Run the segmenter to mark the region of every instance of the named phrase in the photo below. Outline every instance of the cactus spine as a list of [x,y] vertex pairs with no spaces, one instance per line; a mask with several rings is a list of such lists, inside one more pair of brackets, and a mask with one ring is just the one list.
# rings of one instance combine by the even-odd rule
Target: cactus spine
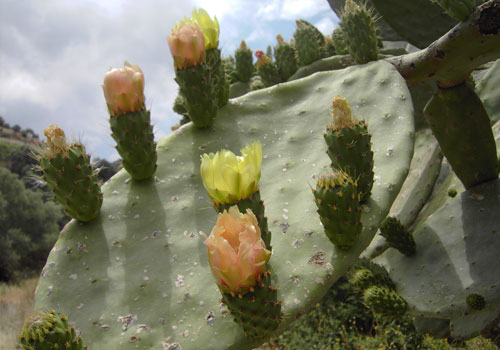
[[237,75],[239,80],[243,82],[248,82],[250,79],[254,71],[252,52],[247,46],[244,40],[240,43],[240,47],[236,50],[235,54],[236,64],[236,69]]
[[373,153],[371,150],[371,136],[368,131],[366,123],[362,120],[360,121],[352,117],[352,113],[348,101],[341,96],[337,95],[334,99],[331,114],[334,122],[327,126],[327,130],[324,136],[325,141],[328,147],[327,153],[331,160],[333,169],[341,169],[345,171],[354,179],[356,179],[361,196],[361,201],[364,202],[369,198],[373,184],[374,173],[373,172]]
[[346,0],[345,9],[341,19],[340,25],[344,34],[344,40],[347,46],[349,53],[357,64],[362,64],[377,60],[378,58],[378,41],[374,19],[370,11],[366,9],[366,7],[357,5],[353,0]]
[[52,310],[49,312],[38,312],[29,318],[25,324],[19,338],[19,344],[23,350],[51,350],[55,349],[62,350],[82,350],[88,348],[83,346],[81,337],[76,333],[75,329],[68,324],[68,320],[66,316]]
[[313,192],[318,210],[319,215],[327,236],[334,245],[345,250],[349,249],[355,242],[362,229],[362,225],[360,220],[361,214],[361,208],[359,204],[359,195],[356,182],[351,179],[345,172],[339,170],[322,176],[318,179],[316,188]]
[[98,180],[97,173],[92,167],[90,163],[90,157],[85,151],[85,147],[78,143],[67,144],[63,130],[56,126],[52,125],[44,131],[47,138],[47,147],[41,151],[37,158],[40,168],[43,173],[42,179],[46,182],[54,195],[54,199],[58,201],[63,207],[67,215],[82,222],[88,222],[98,216],[102,203],[103,199]]

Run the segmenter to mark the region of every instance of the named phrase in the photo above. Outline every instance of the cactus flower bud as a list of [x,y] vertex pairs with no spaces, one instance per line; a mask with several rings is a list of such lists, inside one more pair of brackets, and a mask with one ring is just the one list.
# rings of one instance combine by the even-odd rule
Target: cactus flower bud
[[271,59],[261,50],[256,50],[254,53],[258,60],[257,63],[257,67],[259,68],[264,65],[271,62]]
[[167,37],[170,50],[174,60],[175,69],[179,70],[198,65],[205,61],[205,44],[204,35],[199,26],[190,19],[185,18],[182,22],[177,22],[170,36]]
[[239,200],[248,198],[258,190],[258,184],[261,173],[262,151],[262,146],[260,142],[256,141],[252,145],[248,145],[241,150],[242,156],[237,156],[229,150],[222,150],[216,153],[205,154],[202,156],[201,169],[201,174],[204,185],[210,197],[216,205],[228,203],[234,203]]
[[49,148],[47,151],[53,154],[66,154],[70,146],[67,144],[64,131],[60,127],[56,125],[50,125],[48,128],[44,129],[44,134],[46,137]]
[[219,23],[215,15],[213,21],[205,10],[200,8],[199,10],[194,9],[192,13],[192,19],[199,27],[203,33],[205,46],[205,50],[207,50],[218,47],[220,30]]
[[144,84],[144,77],[142,71],[137,64],[124,63],[124,68],[114,68],[107,72],[104,78],[103,87],[104,94],[110,115],[114,118],[127,113],[139,111],[145,109]]
[[357,120],[352,118],[352,112],[348,101],[344,97],[337,95],[333,100],[332,107],[330,111],[333,119],[333,123],[328,126],[328,129],[333,130],[338,130],[344,128],[352,128],[357,122]]
[[255,216],[249,208],[245,214],[240,213],[237,206],[232,206],[229,210],[219,214],[216,224],[208,237],[205,241],[207,248],[208,261],[217,284],[222,292],[226,293],[242,295],[249,291],[258,283],[262,281],[262,276],[266,270],[266,265],[271,255],[271,251],[267,250],[265,244],[261,238],[261,232]]

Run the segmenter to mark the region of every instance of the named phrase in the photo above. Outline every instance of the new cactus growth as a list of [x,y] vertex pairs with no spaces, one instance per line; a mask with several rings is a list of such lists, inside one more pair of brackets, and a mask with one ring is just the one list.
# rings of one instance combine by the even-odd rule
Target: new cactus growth
[[344,33],[342,29],[342,27],[338,27],[333,31],[332,36],[333,45],[335,49],[336,54],[340,55],[349,54],[349,50],[346,43],[344,39]]
[[342,29],[344,40],[350,54],[356,63],[362,64],[379,59],[378,58],[378,41],[375,24],[372,13],[364,6],[360,6],[355,3],[354,0],[346,0],[345,9],[342,15],[340,25]]
[[236,67],[236,73],[240,81],[245,82],[249,81],[254,71],[252,52],[247,46],[244,40],[243,40],[238,48],[235,53]]
[[412,236],[399,220],[393,217],[387,217],[382,224],[380,228],[380,234],[386,239],[390,246],[398,250],[402,253],[408,256],[414,255],[416,251],[416,245],[414,240]]
[[[173,57],[176,75],[175,79],[185,100],[185,105],[191,120],[196,127],[205,128],[212,125],[216,117],[219,104],[222,99],[219,95],[221,78],[219,68],[215,67],[220,56],[217,51],[213,51],[210,55],[210,63],[207,65],[207,59],[204,35],[197,23],[192,19],[185,18],[182,22],[178,22],[172,30],[171,35],[167,37],[168,44]],[[215,45],[214,39],[212,38],[211,44]],[[209,64],[214,65],[214,70]],[[209,37],[212,37],[213,31]],[[217,50],[215,47],[211,50]],[[212,81],[215,78],[217,82]]]
[[331,111],[333,122],[327,126],[327,130],[324,136],[325,141],[328,147],[327,153],[332,163],[332,169],[341,169],[348,173],[357,183],[362,203],[369,198],[373,182],[374,175],[373,170],[373,153],[371,150],[371,136],[368,131],[366,123],[362,120],[360,121],[353,117],[349,103],[344,97],[337,95],[333,100],[333,105]]
[[90,156],[86,153],[85,148],[82,144],[76,143],[68,144],[63,130],[57,126],[52,125],[45,129],[44,133],[47,139],[46,143],[47,145],[37,156],[40,168],[43,173],[42,179],[47,183],[56,200],[62,205],[67,215],[82,222],[87,222],[92,220],[98,216],[102,203],[103,199],[96,171],[92,167],[90,163]]
[[312,26],[308,23],[303,21],[297,20],[296,22],[297,28],[293,35],[295,40],[295,46],[297,58],[298,66],[304,66],[309,64],[323,57],[323,51],[324,37],[322,42],[320,42],[317,31],[317,29]]
[[218,214],[217,222],[205,242],[209,264],[218,286],[223,296],[223,301],[228,307],[234,317],[235,322],[240,325],[247,336],[251,338],[265,338],[279,326],[281,303],[277,301],[277,290],[270,285],[271,278],[266,266],[271,254],[261,237],[261,232],[255,216],[249,208],[244,215],[237,206],[231,206],[228,211],[224,210],[222,214]]
[[88,348],[83,346],[82,339],[76,332],[74,328],[69,325],[67,317],[52,310],[48,312],[37,312],[27,320],[19,337],[19,344],[23,350],[83,350]]
[[278,70],[276,66],[268,56],[261,50],[256,50],[255,55],[258,59],[256,64],[258,73],[262,79],[263,84],[264,83],[265,87],[269,87],[277,84],[281,82],[281,78],[279,74]]
[[366,306],[370,308],[375,314],[390,317],[398,317],[404,315],[408,309],[408,305],[404,299],[393,290],[386,286],[374,285],[366,289],[363,294],[363,300]]
[[274,50],[274,55],[277,68],[282,80],[286,81],[298,70],[295,51],[293,47],[289,43],[285,42],[282,36],[279,33],[276,38],[278,43]]
[[486,304],[485,299],[481,295],[476,293],[472,293],[467,296],[466,301],[467,305],[473,310],[481,310],[485,308]]
[[102,87],[110,115],[110,124],[113,138],[117,143],[116,148],[122,159],[123,166],[129,173],[134,180],[142,180],[152,177],[156,170],[157,164],[156,144],[154,140],[153,129],[150,119],[150,111],[145,109],[144,84],[144,79],[142,71],[137,65],[125,62],[125,67],[121,69],[115,68],[106,73]]
[[325,233],[332,243],[336,246],[345,250],[350,248],[356,241],[362,229],[361,216],[360,195],[355,181],[342,171],[338,170],[328,174],[321,176],[318,180],[316,188],[313,192],[316,202],[321,221],[325,229]]

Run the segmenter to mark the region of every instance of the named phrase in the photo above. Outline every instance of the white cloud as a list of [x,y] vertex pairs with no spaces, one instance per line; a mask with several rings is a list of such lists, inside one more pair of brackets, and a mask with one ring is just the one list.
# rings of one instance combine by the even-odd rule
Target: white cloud
[[322,33],[329,36],[338,25],[336,21],[335,22],[333,16],[327,16],[322,18],[317,22],[313,24],[322,32]]
[[265,20],[270,21],[279,19],[282,20],[294,20],[300,18],[308,18],[316,15],[323,11],[331,9],[330,8],[327,1],[309,0],[272,0],[268,1],[256,1],[260,6],[257,12],[258,16]]

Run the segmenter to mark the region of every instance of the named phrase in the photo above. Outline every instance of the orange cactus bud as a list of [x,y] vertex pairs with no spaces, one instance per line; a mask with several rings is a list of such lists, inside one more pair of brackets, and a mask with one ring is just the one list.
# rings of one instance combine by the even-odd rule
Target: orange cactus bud
[[70,147],[67,143],[64,131],[60,127],[56,125],[50,125],[48,128],[44,129],[44,134],[47,139],[48,148],[47,152],[52,155],[59,154],[65,154]]
[[205,60],[205,45],[203,33],[198,25],[189,19],[185,19],[184,21],[176,23],[175,27],[172,31],[171,35],[167,37],[170,50],[174,60],[175,69],[179,70],[202,64]]
[[125,61],[124,68],[113,68],[105,75],[103,85],[102,85],[109,112],[112,117],[117,117],[123,114],[138,111],[145,109],[144,84],[144,78],[142,70],[137,65],[126,62]]
[[217,284],[222,292],[243,295],[252,289],[257,283],[262,281],[262,276],[266,270],[266,265],[271,255],[270,251],[266,249],[265,244],[261,238],[261,232],[256,218],[252,211],[248,208],[246,214],[240,213],[237,206],[233,206],[228,210],[218,215],[217,222],[209,236],[205,241],[207,248],[208,261]]

